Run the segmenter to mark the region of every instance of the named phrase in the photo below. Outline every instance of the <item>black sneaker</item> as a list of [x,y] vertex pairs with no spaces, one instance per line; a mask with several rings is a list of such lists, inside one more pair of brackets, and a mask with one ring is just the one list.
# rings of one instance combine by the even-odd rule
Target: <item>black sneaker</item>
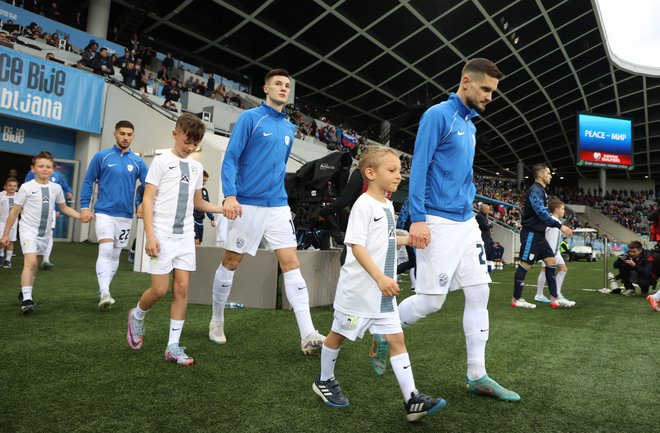
[[30,299],[31,300],[23,300],[21,304],[21,311],[24,315],[30,312],[34,309],[36,305],[34,301]]
[[446,404],[445,400],[441,398],[435,399],[418,392],[417,393],[413,392],[410,399],[404,405],[407,412],[407,417],[408,421],[414,421],[426,415],[431,415],[443,408]]
[[3,264],[3,268],[6,269],[10,269],[12,266],[11,262],[7,260],[5,260]]
[[334,407],[344,407],[349,406],[349,402],[342,392],[338,382],[334,377],[326,381],[321,381],[319,375],[313,384],[312,388],[315,393],[320,396],[325,403]]

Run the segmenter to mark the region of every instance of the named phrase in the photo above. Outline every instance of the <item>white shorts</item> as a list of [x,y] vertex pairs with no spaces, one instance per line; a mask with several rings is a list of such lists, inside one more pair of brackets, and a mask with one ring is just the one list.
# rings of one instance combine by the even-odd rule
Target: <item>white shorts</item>
[[52,238],[52,231],[47,231],[47,236],[43,238],[39,238],[35,236],[21,232],[21,241],[20,239],[21,249],[23,254],[29,254],[33,253],[39,255],[44,255],[48,249],[50,241]]
[[290,209],[288,206],[274,207],[266,207],[247,205],[242,205],[242,216],[228,222],[228,231],[225,249],[241,254],[255,255],[263,237],[266,241],[267,247],[273,251],[285,248],[298,247]]
[[[560,252],[559,251],[555,254],[554,258],[555,257],[557,265],[564,265],[565,263],[565,261]],[[541,260],[542,266],[543,267],[545,267],[546,266],[544,261]]]
[[132,219],[120,217],[115,217],[103,214],[95,214],[95,228],[97,240],[112,239],[114,242],[114,246],[118,248],[123,248],[127,246],[131,230],[132,223]]
[[364,334],[368,329],[371,334],[397,334],[403,332],[400,319],[398,315],[385,318],[367,318],[350,315],[335,311],[333,323],[331,329],[334,332],[343,336],[354,342],[358,338],[363,338]]
[[490,283],[491,279],[487,271],[486,254],[478,224],[474,217],[464,222],[459,222],[436,216],[427,215],[427,221],[431,234],[431,241],[425,249],[417,249],[417,270],[416,293],[433,294],[446,294],[450,291],[473,285]]
[[[8,237],[11,242],[15,242],[17,239],[17,232],[16,225],[14,225],[9,231]],[[5,224],[4,222],[0,222],[0,236],[1,238],[3,231],[4,233]]]
[[178,269],[192,272],[196,270],[196,266],[195,245],[194,236],[176,238],[161,236],[156,232],[156,237],[160,245],[160,251],[158,257],[149,259],[147,263],[146,272],[157,275],[168,274],[174,269]]

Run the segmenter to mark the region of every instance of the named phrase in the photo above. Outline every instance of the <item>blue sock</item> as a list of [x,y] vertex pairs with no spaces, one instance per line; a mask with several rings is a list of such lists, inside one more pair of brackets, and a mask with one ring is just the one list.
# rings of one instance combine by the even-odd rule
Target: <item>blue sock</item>
[[523,265],[519,264],[516,270],[514,281],[514,298],[519,299],[522,297],[525,280],[528,271]]
[[548,288],[550,293],[552,297],[557,298],[558,296],[557,292],[556,273],[556,266],[550,266],[546,265],[545,269],[545,274]]

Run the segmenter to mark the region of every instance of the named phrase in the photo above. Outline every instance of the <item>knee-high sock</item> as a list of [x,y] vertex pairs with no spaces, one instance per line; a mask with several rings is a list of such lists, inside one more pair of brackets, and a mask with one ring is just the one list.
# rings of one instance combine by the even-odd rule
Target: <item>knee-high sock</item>
[[411,288],[415,288],[416,286],[416,277],[417,271],[416,267],[409,269],[409,275],[411,283]]
[[558,297],[557,289],[556,272],[556,266],[552,266],[546,265],[545,272],[548,288],[551,296],[555,298]]
[[170,319],[170,329],[169,333],[168,346],[174,344],[179,344],[180,338],[184,324],[185,320],[178,320]]
[[390,357],[390,363],[398,382],[405,401],[407,402],[411,397],[411,393],[417,391],[414,380],[411,364],[408,353],[404,353]]
[[562,296],[562,288],[565,277],[567,273],[568,272],[562,271],[558,271],[556,276],[556,280],[557,290],[558,296]]
[[311,317],[309,303],[309,297],[306,283],[299,269],[294,269],[283,274],[284,284],[287,298],[292,307],[295,314],[300,334],[302,339],[306,337],[315,330]]
[[6,252],[6,256],[5,260],[9,262],[11,262],[13,253],[13,250],[7,250]]
[[105,293],[109,293],[109,288],[112,277],[112,266],[113,244],[112,242],[108,242],[99,244],[99,251],[96,266],[96,270],[99,287],[99,294]]
[[52,251],[53,245],[53,235],[51,232],[51,234],[47,248],[43,255],[43,262],[49,263],[50,261],[50,256]]
[[111,260],[111,264],[112,266],[111,271],[110,282],[111,282],[118,269],[120,257],[122,249],[121,247],[114,247],[113,245],[113,252]]
[[467,373],[468,379],[473,380],[479,379],[486,374],[485,361],[485,350],[489,335],[489,314],[487,308],[490,290],[487,284],[479,285],[464,287],[465,303],[463,322],[464,332],[466,340],[467,360]]
[[411,325],[422,319],[428,315],[441,309],[447,296],[445,295],[416,294],[405,299],[399,306],[399,313],[402,326],[406,326]]
[[516,299],[520,299],[522,296],[525,283],[525,279],[528,271],[523,265],[519,264],[516,270],[514,281],[514,290],[513,297]]
[[320,381],[326,381],[334,377],[334,369],[339,352],[341,348],[335,349],[331,349],[323,345],[321,352],[321,366]]
[[539,274],[537,281],[537,296],[543,296],[543,292],[546,281],[545,273],[545,269],[543,268],[541,272]]
[[224,322],[224,308],[231,290],[235,271],[228,270],[224,266],[220,265],[217,269],[215,275],[212,290],[212,322]]

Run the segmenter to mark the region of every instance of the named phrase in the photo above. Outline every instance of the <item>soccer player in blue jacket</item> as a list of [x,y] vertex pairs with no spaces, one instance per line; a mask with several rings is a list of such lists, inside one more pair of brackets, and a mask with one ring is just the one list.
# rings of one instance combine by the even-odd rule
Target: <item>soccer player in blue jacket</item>
[[535,164],[532,168],[535,181],[526,191],[520,236],[521,245],[520,250],[520,262],[516,270],[514,281],[514,291],[511,303],[512,307],[534,309],[536,305],[526,301],[522,296],[525,280],[528,271],[535,262],[541,260],[545,263],[545,276],[551,297],[550,306],[554,308],[571,308],[572,303],[558,294],[557,289],[556,275],[557,261],[555,257],[555,252],[546,239],[546,228],[551,227],[558,228],[565,236],[572,237],[572,230],[553,217],[548,210],[548,202],[545,188],[550,184],[552,177],[549,167],[544,164]]
[[448,100],[429,108],[422,116],[416,138],[410,176],[409,196],[411,225],[409,230],[411,245],[417,249],[417,271],[416,294],[402,301],[399,308],[402,325],[408,326],[441,309],[449,291],[463,288],[465,299],[463,323],[467,352],[467,368],[466,389],[469,394],[483,395],[506,401],[518,401],[519,395],[502,387],[487,375],[485,365],[485,349],[489,334],[488,302],[490,277],[487,271],[486,253],[479,228],[472,211],[475,192],[473,181],[473,165],[476,142],[476,129],[472,119],[485,110],[498,86],[502,74],[494,63],[487,59],[476,58],[468,61],[463,68],[458,91],[450,95]]
[[[95,218],[96,235],[99,243],[99,252],[96,264],[96,270],[99,287],[99,309],[108,310],[115,302],[110,293],[110,284],[118,268],[121,250],[128,244],[134,211],[134,200],[137,180],[144,185],[148,168],[144,161],[130,149],[134,136],[134,125],[125,119],[116,124],[113,134],[116,141],[114,146],[96,153],[90,163],[86,173],[81,192],[81,222],[88,222]],[[90,204],[95,182],[98,182],[98,195],[93,214]],[[141,210],[138,206],[137,215],[141,218]]]
[[302,350],[306,355],[321,348],[325,337],[316,331],[311,318],[307,286],[299,268],[296,236],[284,184],[286,165],[293,144],[296,127],[287,120],[284,108],[290,94],[290,81],[288,72],[283,69],[274,69],[266,74],[263,89],[266,95],[266,102],[259,107],[245,111],[236,122],[223,160],[221,177],[224,197],[224,215],[229,221],[224,257],[215,274],[212,292],[212,316],[209,326],[209,339],[216,344],[224,344],[226,340],[224,329],[224,308],[231,290],[234,274],[245,254],[255,255],[262,237],[276,254],[283,274],[285,291],[296,317],[300,334]]

